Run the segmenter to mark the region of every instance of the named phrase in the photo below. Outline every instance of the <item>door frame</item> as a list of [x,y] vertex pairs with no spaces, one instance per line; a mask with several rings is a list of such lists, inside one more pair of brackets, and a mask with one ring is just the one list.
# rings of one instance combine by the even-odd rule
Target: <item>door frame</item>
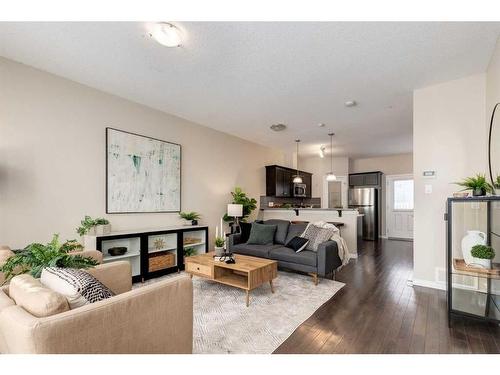
[[[390,207],[392,203],[391,194],[392,189],[391,187],[392,181],[396,180],[405,179],[412,179],[415,184],[413,172],[408,174],[402,174],[386,175],[385,178],[385,204],[384,206],[385,210],[384,214],[385,234],[386,238],[393,238],[402,239],[406,240],[413,241],[413,237],[408,239],[404,238],[390,237],[388,234],[389,216],[389,212],[391,211]],[[414,212],[414,208],[413,210],[400,210],[403,211]]]
[[[346,209],[348,206],[348,176],[336,176],[337,181],[341,182],[342,208]],[[326,179],[326,174],[322,178],[322,187],[321,208],[328,208],[328,182]]]

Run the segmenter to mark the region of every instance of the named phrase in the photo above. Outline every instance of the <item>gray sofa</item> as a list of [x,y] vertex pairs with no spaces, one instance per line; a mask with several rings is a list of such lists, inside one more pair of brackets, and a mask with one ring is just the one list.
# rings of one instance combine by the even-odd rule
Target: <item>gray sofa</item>
[[228,239],[228,250],[233,253],[270,259],[278,261],[278,267],[291,270],[303,272],[312,276],[316,285],[319,277],[335,278],[335,271],[342,263],[338,253],[337,243],[333,241],[328,241],[321,244],[318,248],[317,252],[306,250],[297,253],[293,250],[284,246],[294,237],[303,233],[307,225],[306,223],[300,223],[294,224],[284,220],[277,220],[273,219],[262,222],[264,224],[277,226],[273,244],[259,245],[242,243],[240,233],[230,235]]

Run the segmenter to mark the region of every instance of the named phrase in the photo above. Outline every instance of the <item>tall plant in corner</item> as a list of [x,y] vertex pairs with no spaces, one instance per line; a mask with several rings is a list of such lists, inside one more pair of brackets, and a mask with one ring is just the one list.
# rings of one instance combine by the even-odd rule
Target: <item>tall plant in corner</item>
[[52,241],[45,245],[38,243],[33,243],[29,245],[23,250],[17,252],[7,260],[5,264],[0,267],[0,272],[5,273],[5,282],[7,282],[15,276],[19,274],[28,273],[36,278],[40,277],[43,269],[47,267],[76,268],[82,269],[95,266],[99,263],[94,258],[86,257],[76,254],[70,254],[69,252],[75,250],[75,240],[69,241],[62,244],[59,241],[59,234],[54,234]]
[[[231,194],[233,198],[232,204],[241,204],[243,207],[243,217],[239,220],[245,222],[247,217],[257,208],[257,201],[253,198],[249,198],[243,190],[239,187],[235,187],[234,191]],[[230,222],[234,220],[234,218],[229,216],[225,214],[223,219],[227,222]]]

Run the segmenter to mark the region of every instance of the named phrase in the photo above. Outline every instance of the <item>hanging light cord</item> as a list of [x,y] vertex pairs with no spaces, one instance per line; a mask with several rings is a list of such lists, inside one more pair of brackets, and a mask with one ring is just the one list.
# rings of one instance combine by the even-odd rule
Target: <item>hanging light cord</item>
[[296,169],[297,167],[296,173],[297,171],[296,175],[299,176],[299,172],[298,168],[299,164],[299,144],[300,140],[297,139],[296,142],[296,150],[297,155],[296,158],[297,156]]
[[329,133],[330,138],[331,150],[331,168],[330,173],[334,174],[333,173],[333,137],[334,133]]

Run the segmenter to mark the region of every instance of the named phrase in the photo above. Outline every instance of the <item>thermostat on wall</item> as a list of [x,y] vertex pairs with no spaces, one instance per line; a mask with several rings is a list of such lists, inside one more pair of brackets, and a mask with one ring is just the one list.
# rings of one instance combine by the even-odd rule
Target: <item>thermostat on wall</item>
[[422,174],[424,178],[435,178],[436,176],[436,171],[423,171],[423,174]]

